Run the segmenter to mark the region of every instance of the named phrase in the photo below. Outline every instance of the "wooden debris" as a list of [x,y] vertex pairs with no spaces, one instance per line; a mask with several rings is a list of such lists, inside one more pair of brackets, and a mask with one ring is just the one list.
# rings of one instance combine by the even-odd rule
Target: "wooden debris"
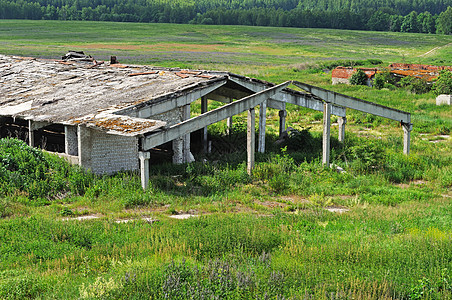
[[149,71],[151,72],[146,72],[134,73],[128,74],[128,76],[132,76],[147,75],[156,74],[159,72],[155,71]]
[[123,68],[128,68],[128,66],[123,64],[110,64],[110,67]]
[[174,74],[182,78],[187,78],[190,76],[185,74],[184,74],[180,72],[177,72]]

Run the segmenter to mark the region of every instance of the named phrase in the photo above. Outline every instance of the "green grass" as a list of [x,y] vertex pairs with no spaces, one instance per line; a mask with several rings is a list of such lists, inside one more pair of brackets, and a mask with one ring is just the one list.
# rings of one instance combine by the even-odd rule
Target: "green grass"
[[[385,62],[441,63],[451,65],[450,45],[427,56],[418,56],[452,41],[451,36],[351,31],[256,27],[33,21],[1,21],[0,26],[0,53],[55,58],[72,49],[83,50],[97,58],[105,59],[116,54],[121,62],[227,70],[278,83],[291,79],[313,84],[370,101],[411,112],[414,125],[410,157],[402,154],[402,130],[397,122],[352,111],[347,111],[346,140],[343,145],[337,142],[337,127],[333,125],[331,162],[347,171],[343,173],[321,166],[321,114],[302,108],[288,105],[287,125],[300,131],[283,144],[277,145],[278,111],[268,110],[267,153],[256,155],[257,164],[252,177],[247,175],[245,165],[245,115],[235,116],[233,133],[226,136],[224,123],[209,126],[209,135],[226,148],[239,145],[238,151],[196,156],[198,161],[188,165],[153,165],[151,169],[151,187],[143,193],[137,173],[98,177],[67,165],[64,161],[31,149],[18,141],[1,140],[0,148],[0,299],[83,299],[197,299],[201,298],[240,299],[336,299],[449,299],[452,295],[452,205],[452,144],[450,138],[439,137],[452,129],[452,107],[436,106],[434,94],[414,95],[401,88],[394,91],[344,85],[330,86],[331,74],[318,69],[324,61],[380,59]],[[185,220],[174,220],[169,215],[192,212],[201,216]],[[341,214],[325,211],[326,205],[349,210]],[[85,221],[65,220],[95,214],[99,219]],[[192,105],[193,114],[201,112],[199,100]],[[159,219],[152,224],[141,217]],[[115,223],[125,219],[137,219],[128,223]],[[209,102],[210,110],[217,104]]]

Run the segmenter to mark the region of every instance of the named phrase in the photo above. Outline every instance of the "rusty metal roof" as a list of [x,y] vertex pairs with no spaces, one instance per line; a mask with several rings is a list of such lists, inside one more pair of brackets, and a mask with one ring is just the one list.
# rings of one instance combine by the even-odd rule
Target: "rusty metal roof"
[[150,120],[120,116],[113,117],[111,114],[118,110],[144,103],[152,103],[153,99],[166,94],[184,92],[199,85],[206,86],[226,77],[228,73],[201,71],[193,71],[165,68],[155,68],[147,66],[122,65],[110,65],[106,63],[83,63],[16,57],[0,55],[0,115],[18,117],[32,120],[71,125],[83,124],[105,130],[113,133],[138,134],[151,129],[163,126],[164,122],[158,122]]

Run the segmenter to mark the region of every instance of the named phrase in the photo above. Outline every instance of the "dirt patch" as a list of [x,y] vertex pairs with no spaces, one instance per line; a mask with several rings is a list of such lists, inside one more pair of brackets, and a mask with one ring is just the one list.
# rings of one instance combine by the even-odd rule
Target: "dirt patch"
[[276,202],[277,201],[266,201],[260,202],[262,201],[256,201],[257,204],[270,208],[284,208],[288,206],[288,204]]
[[309,203],[309,201],[305,198],[301,196],[295,195],[291,195],[293,196],[285,196],[281,197],[281,200],[295,204],[305,203]]

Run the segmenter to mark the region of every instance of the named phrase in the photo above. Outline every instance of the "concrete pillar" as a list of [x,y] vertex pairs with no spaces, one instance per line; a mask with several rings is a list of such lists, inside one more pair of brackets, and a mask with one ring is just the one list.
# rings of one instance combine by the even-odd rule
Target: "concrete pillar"
[[346,117],[339,117],[338,119],[339,129],[338,138],[339,142],[344,142],[345,138],[345,125],[347,122],[347,121]]
[[78,149],[79,165],[85,168],[86,169],[91,169],[92,167],[92,151],[93,143],[91,133],[91,129],[88,128],[84,126],[79,125],[77,130],[78,140]]
[[35,146],[34,131],[33,121],[31,120],[29,120],[28,133],[28,143],[30,147],[34,147]]
[[140,165],[141,181],[142,188],[145,190],[149,188],[149,165],[150,153],[148,152],[141,152],[141,151],[137,154],[139,154]]
[[[202,135],[203,151],[204,153],[208,153],[208,133],[207,126],[203,128],[203,137]],[[202,114],[207,112],[208,110],[208,101],[207,97],[203,96],[202,98],[201,96],[201,112]]]
[[174,164],[182,164],[183,162],[183,151],[184,139],[182,138],[177,138],[172,141],[172,143],[173,155],[172,160]]
[[410,133],[412,130],[412,124],[402,124],[403,129],[404,133],[403,144],[404,145],[403,152],[405,155],[409,155],[410,149]]
[[[227,123],[227,134],[230,134],[231,132],[231,131],[233,124],[233,117],[231,116],[232,117],[228,117],[226,121]],[[232,100],[234,99],[230,98],[228,103],[232,103],[234,101]]]
[[[286,132],[286,121],[287,111],[284,109],[285,110],[280,110],[279,113],[279,136],[281,137],[282,134],[285,130]],[[285,109],[285,103],[283,103],[283,105]]]
[[265,151],[265,143],[266,123],[266,119],[267,101],[265,101],[260,104],[259,115],[259,130],[258,135],[259,133],[258,140],[258,152],[260,153],[264,153]]
[[[194,158],[190,150],[190,133],[189,133],[184,136],[183,151],[183,162],[185,163],[189,163],[194,161]],[[183,110],[182,117],[184,121],[190,119],[191,111],[190,104],[183,106]]]
[[65,138],[65,154],[77,156],[78,154],[78,140],[77,127],[75,126],[64,126]]
[[254,167],[255,147],[255,110],[256,109],[252,108],[248,110],[247,123],[247,171],[250,176]]
[[330,155],[330,138],[331,116],[331,111],[332,107],[331,103],[324,102],[324,108],[323,129],[323,151],[322,162],[325,166],[329,167]]

